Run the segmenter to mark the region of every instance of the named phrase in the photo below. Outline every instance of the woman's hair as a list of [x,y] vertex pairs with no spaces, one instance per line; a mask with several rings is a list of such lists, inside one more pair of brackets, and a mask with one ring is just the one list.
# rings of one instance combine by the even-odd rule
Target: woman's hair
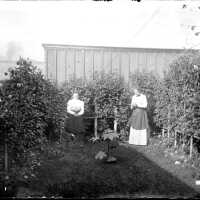
[[78,94],[78,89],[76,87],[71,90],[71,94],[73,97],[74,94]]
[[140,94],[141,91],[141,87],[137,86],[139,85],[135,85],[132,87],[132,91],[137,90]]

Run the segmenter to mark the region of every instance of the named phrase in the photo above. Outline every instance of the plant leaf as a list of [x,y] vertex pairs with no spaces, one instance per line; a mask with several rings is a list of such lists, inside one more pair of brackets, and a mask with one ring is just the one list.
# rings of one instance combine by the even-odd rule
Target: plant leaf
[[101,151],[100,151],[96,154],[95,159],[97,160],[101,160],[107,157],[107,154],[105,152]]

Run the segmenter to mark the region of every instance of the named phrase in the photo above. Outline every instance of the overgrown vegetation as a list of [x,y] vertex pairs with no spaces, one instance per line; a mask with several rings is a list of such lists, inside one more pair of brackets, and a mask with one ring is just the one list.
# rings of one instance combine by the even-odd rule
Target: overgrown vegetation
[[[182,56],[171,64],[168,71],[165,74],[163,80],[159,82],[155,96],[156,100],[155,108],[155,115],[154,120],[157,125],[161,127],[168,127],[171,133],[173,133],[176,128],[182,133],[182,141],[186,147],[185,151],[188,151],[189,144],[189,140],[191,136],[199,136],[200,122],[200,58],[199,53],[193,53]],[[170,133],[170,138],[174,140],[174,136]]]
[[[24,177],[24,179],[28,179],[26,173],[32,174],[32,169],[39,163],[38,158],[32,150],[37,148],[38,154],[43,148],[43,147],[48,141],[57,140],[60,136],[63,129],[65,114],[65,108],[63,103],[64,97],[52,83],[45,79],[40,71],[27,60],[21,58],[17,63],[16,67],[8,71],[7,75],[9,78],[2,83],[0,94],[0,108],[1,112],[0,119],[1,128],[0,130],[1,138],[5,140],[8,147],[9,173],[17,174],[18,178]],[[20,169],[20,173],[16,173],[18,168]]]

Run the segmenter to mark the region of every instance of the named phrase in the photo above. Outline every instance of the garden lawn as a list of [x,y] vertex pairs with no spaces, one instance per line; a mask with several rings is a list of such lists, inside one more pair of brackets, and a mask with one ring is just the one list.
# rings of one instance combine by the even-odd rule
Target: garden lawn
[[[193,197],[198,195],[197,191],[163,168],[142,152],[147,147],[142,147],[143,149],[138,150],[134,147],[129,145],[121,145],[112,152],[118,159],[118,163],[109,164],[94,159],[96,153],[104,148],[101,144],[96,144],[86,143],[82,146],[78,143],[74,143],[66,146],[63,155],[49,155],[51,156],[44,155],[43,162],[37,172],[37,178],[30,180],[27,186],[30,191],[34,191],[41,196],[59,196],[72,198],[73,197],[133,197],[155,196],[164,197],[162,196],[171,197]],[[27,194],[19,194],[18,196],[23,197],[31,193]],[[166,159],[163,155],[161,159]],[[33,197],[35,192],[32,192]]]

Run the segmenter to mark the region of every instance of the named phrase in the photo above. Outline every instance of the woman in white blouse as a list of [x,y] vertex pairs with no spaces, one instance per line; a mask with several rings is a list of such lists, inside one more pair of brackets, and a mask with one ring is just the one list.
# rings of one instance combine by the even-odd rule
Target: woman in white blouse
[[131,116],[129,120],[130,131],[129,140],[129,144],[140,145],[147,145],[148,137],[147,139],[148,124],[147,111],[146,113],[147,103],[147,99],[145,95],[140,93],[137,88],[135,89],[134,90],[134,94],[132,98],[131,105],[131,109],[133,109],[132,115]]
[[69,100],[67,104],[67,118],[65,128],[66,126],[66,131],[75,134],[80,134],[84,133],[84,127],[82,115],[84,114],[84,102],[80,100],[79,101],[79,97],[78,93],[74,93],[72,97],[73,98]]

